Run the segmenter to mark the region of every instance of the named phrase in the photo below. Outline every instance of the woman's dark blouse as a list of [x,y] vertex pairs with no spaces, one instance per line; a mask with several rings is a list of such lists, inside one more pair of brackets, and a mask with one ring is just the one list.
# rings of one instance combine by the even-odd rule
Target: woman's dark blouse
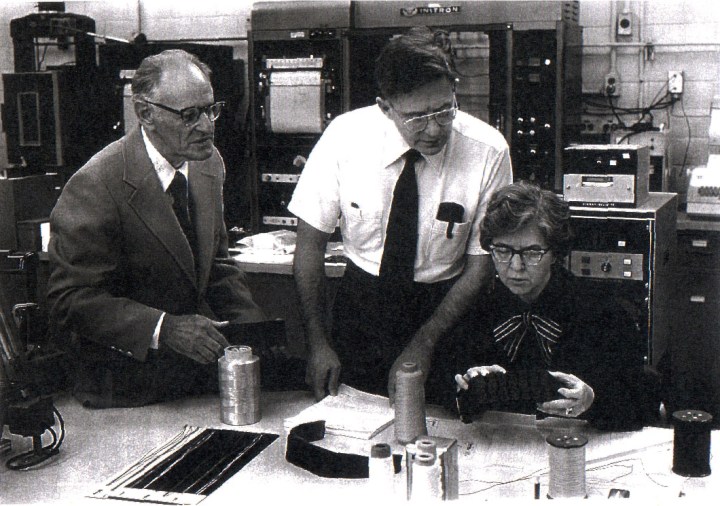
[[[535,302],[529,305],[512,293],[496,278],[479,300],[476,308],[456,333],[454,347],[455,373],[463,373],[473,366],[498,364],[507,369],[544,369],[574,374],[590,386],[596,395],[593,405],[583,416],[602,428],[636,428],[642,416],[640,409],[643,379],[643,349],[646,345],[632,316],[619,301],[611,300],[610,295],[599,288],[584,288],[569,271],[561,267],[554,267],[549,283]],[[524,412],[535,412],[533,403],[517,409]]]

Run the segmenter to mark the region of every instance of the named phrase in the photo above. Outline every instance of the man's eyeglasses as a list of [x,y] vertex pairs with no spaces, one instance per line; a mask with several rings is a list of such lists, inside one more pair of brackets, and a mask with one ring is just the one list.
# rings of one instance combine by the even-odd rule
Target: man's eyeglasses
[[187,126],[191,126],[195,124],[199,121],[202,114],[206,114],[209,120],[213,122],[218,119],[222,108],[225,104],[223,100],[210,105],[201,107],[197,106],[188,107],[181,110],[175,109],[162,104],[153,102],[146,99],[142,99],[147,103],[153,105],[162,109],[180,116],[183,122]]
[[428,122],[433,117],[437,123],[442,126],[446,126],[452,122],[456,116],[458,108],[456,97],[453,93],[453,100],[451,108],[436,112],[410,118],[403,121],[403,125],[412,133],[417,133],[422,131],[427,128]]
[[514,255],[519,255],[525,265],[533,266],[538,265],[546,253],[550,251],[549,249],[545,249],[529,248],[517,250],[507,246],[501,246],[491,245],[489,248],[494,259],[500,263],[510,263]]

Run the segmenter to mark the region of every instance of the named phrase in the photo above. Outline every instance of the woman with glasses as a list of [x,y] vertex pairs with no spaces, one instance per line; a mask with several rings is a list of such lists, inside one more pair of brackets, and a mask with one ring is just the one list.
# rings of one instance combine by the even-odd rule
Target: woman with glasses
[[490,252],[497,276],[476,305],[477,309],[459,334],[456,351],[456,381],[459,399],[466,395],[477,403],[480,398],[473,390],[486,388],[493,381],[495,392],[484,395],[485,409],[502,409],[531,413],[538,410],[549,415],[571,417],[587,417],[601,426],[631,426],[639,420],[635,402],[635,387],[641,379],[643,361],[640,335],[627,313],[603,294],[582,289],[563,264],[571,243],[570,216],[568,205],[553,193],[526,182],[518,182],[500,189],[492,196],[480,229],[482,247]]

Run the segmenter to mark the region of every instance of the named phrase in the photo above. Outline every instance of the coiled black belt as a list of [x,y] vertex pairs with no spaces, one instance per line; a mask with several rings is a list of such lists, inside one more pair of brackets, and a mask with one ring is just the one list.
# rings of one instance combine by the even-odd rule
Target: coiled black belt
[[[325,421],[317,421],[300,424],[291,429],[287,437],[286,454],[287,461],[318,476],[329,478],[337,478],[360,479],[369,477],[368,465],[369,457],[355,454],[335,452],[331,450],[314,445],[313,442],[321,440],[325,437]],[[393,455],[393,461],[395,473],[400,473],[403,455]]]

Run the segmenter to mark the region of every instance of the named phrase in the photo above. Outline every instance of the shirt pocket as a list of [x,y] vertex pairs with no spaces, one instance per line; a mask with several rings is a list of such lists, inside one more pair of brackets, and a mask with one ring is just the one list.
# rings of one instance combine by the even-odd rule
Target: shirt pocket
[[359,254],[368,254],[379,251],[382,246],[382,213],[359,209],[351,206],[347,206],[342,209],[342,214],[341,218],[343,242],[348,245]]
[[438,220],[434,220],[430,233],[426,250],[426,254],[428,261],[432,264],[436,263],[440,264],[449,265],[456,263],[463,256],[467,249],[467,243],[472,224],[472,222],[454,222],[452,230],[452,237],[448,238],[447,233],[449,222]]

